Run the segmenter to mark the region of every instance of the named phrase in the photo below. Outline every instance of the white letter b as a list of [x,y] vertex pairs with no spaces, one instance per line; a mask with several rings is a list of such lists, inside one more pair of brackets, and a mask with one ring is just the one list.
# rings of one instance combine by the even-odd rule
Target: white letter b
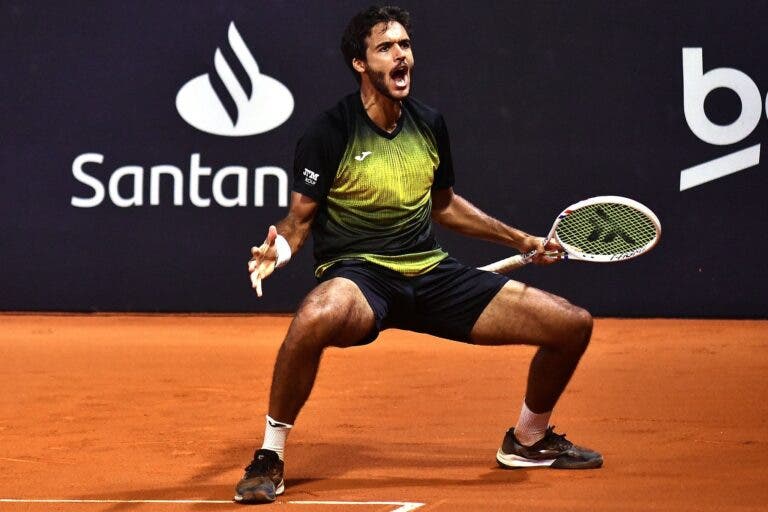
[[[702,48],[683,48],[683,78],[684,112],[687,123],[694,134],[705,142],[716,145],[729,145],[740,141],[748,136],[755,128],[759,122],[762,111],[761,95],[757,86],[749,76],[739,70],[731,68],[719,68],[703,73]],[[741,111],[738,118],[729,125],[721,125],[711,122],[704,109],[705,100],[708,94],[718,88],[729,88],[738,95],[741,103]]]

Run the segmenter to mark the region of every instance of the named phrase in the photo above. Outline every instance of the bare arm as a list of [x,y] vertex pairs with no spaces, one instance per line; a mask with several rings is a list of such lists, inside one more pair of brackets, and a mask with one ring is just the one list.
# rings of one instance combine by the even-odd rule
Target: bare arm
[[[462,197],[454,193],[452,188],[436,190],[432,192],[432,219],[440,225],[465,235],[513,247],[522,253],[536,250],[537,256],[533,259],[537,263],[549,263],[550,258],[541,257],[545,251],[544,242],[541,237],[533,236],[525,232],[509,226],[487,214]],[[552,245],[548,244],[547,250],[558,250]]]
[[292,192],[291,197],[291,202],[287,216],[276,224],[277,234],[283,236],[290,245],[292,253],[296,253],[303,245],[310,232],[312,222],[317,211],[318,203],[309,197],[297,192]]
[[303,245],[309,234],[313,220],[317,211],[318,203],[314,200],[297,192],[292,192],[289,211],[285,218],[274,225],[269,227],[267,236],[261,246],[251,248],[252,257],[247,264],[253,286],[256,290],[258,296],[262,296],[261,281],[271,275],[275,268],[277,259],[277,250],[276,243],[277,235],[282,236],[288,244],[291,254],[296,253]]

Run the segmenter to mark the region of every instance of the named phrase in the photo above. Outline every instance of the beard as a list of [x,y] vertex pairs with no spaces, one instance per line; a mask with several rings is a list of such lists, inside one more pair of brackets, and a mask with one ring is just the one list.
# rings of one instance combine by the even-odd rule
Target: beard
[[[374,88],[382,95],[393,101],[399,101],[403,98],[395,98],[388,89],[386,83],[387,74],[379,71],[375,71],[368,69],[366,72]],[[410,83],[412,83],[413,75],[413,68],[411,67],[409,71],[410,76],[409,77]],[[410,94],[410,86],[407,93]]]

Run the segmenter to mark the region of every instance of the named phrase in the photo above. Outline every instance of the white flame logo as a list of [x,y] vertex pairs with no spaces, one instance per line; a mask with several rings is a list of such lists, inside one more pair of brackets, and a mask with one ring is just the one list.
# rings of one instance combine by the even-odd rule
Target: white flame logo
[[237,109],[237,116],[233,121],[214,89],[207,73],[194,78],[181,87],[176,98],[176,107],[183,120],[198,129],[213,134],[227,136],[247,136],[265,132],[279,126],[289,118],[293,110],[294,102],[292,94],[283,84],[271,77],[261,74],[256,61],[232,21],[228,29],[228,41],[234,53],[239,60],[252,85],[250,95],[246,92],[222,54],[218,47],[215,52],[214,65],[216,71],[235,104]]

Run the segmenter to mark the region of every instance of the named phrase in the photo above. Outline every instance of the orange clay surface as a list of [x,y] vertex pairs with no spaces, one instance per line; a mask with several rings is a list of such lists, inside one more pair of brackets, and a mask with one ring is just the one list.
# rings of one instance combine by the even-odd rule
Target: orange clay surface
[[[573,441],[603,452],[606,465],[598,471],[500,470],[493,459],[506,429],[517,420],[532,347],[475,347],[396,330],[387,331],[370,347],[326,351],[313,394],[291,434],[286,455],[287,492],[276,503],[258,509],[280,511],[458,511],[471,510],[556,511],[768,511],[768,321],[704,321],[600,319],[596,323],[592,343],[552,419]],[[291,318],[268,316],[5,315],[0,317],[0,511],[243,511],[243,506],[230,503],[234,486],[261,439],[274,355]],[[424,505],[379,504],[370,502],[410,502]],[[350,501],[358,504],[307,503]]]

